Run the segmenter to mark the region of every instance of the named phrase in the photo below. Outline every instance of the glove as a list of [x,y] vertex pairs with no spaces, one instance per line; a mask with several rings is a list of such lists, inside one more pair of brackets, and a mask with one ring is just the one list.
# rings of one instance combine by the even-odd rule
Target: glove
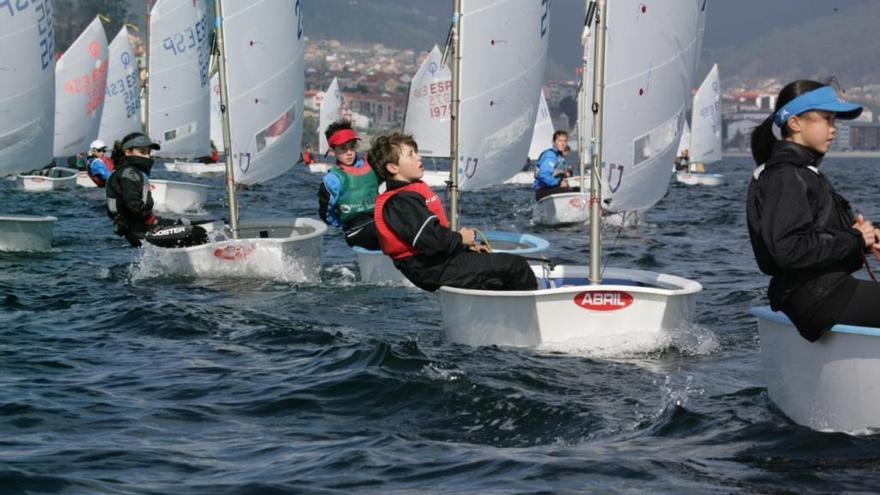
[[126,235],[127,227],[124,222],[121,218],[118,217],[113,220],[113,233],[121,237]]
[[159,218],[158,217],[154,215],[150,215],[145,221],[144,223],[148,226],[153,226],[157,224],[159,220]]

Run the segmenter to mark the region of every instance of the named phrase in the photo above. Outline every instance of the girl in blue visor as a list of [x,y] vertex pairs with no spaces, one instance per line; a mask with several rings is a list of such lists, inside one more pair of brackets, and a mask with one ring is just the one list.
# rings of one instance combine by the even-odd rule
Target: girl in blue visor
[[[856,279],[851,275],[867,263],[865,254],[878,247],[878,231],[871,222],[854,215],[848,201],[836,192],[819,167],[835,138],[837,120],[858,118],[862,111],[861,106],[840,100],[834,88],[815,81],[799,80],[786,85],[779,94],[775,110],[752,134],[750,147],[757,166],[749,186],[747,202],[747,217],[750,240],[760,270],[771,277],[768,296],[772,309],[786,314],[804,338],[814,342],[836,323],[875,327],[880,327],[880,283]],[[781,140],[774,135],[773,127],[778,128]]]

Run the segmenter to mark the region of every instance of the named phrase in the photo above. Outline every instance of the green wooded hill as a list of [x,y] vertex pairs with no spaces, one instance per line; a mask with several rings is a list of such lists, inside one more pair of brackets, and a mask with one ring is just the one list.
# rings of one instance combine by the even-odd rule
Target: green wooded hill
[[[758,78],[775,77],[784,80],[803,77],[823,78],[835,75],[844,87],[880,81],[880,0],[710,0],[701,74],[705,74],[713,62],[720,62],[723,79],[751,81]],[[313,39],[336,39],[423,50],[444,42],[451,18],[451,0],[304,0],[305,34]],[[142,0],[56,0],[56,47],[62,51],[98,11],[112,18],[107,35],[112,38],[123,19],[142,26],[146,13],[146,2]],[[583,0],[552,0],[550,57],[547,77],[572,79],[580,58],[579,39],[583,21]]]
[[880,1],[872,0],[840,9],[826,16],[809,21],[796,27],[772,30],[741,45],[703,54],[703,62],[711,62],[712,55],[716,55],[726,78],[736,77],[744,80],[771,77],[787,80],[802,78],[826,78],[835,75],[843,87],[864,84],[880,84]]

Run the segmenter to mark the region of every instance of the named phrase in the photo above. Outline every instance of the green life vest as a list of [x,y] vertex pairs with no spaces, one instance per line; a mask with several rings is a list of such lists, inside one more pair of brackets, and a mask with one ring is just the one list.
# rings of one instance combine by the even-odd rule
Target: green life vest
[[[341,182],[340,196],[335,207],[335,212],[340,221],[344,224],[356,216],[362,214],[372,215],[375,206],[375,202],[378,192],[378,179],[374,171],[368,166],[364,164],[365,172],[358,175],[345,172],[337,165],[330,170]],[[361,168],[353,169],[359,172]]]

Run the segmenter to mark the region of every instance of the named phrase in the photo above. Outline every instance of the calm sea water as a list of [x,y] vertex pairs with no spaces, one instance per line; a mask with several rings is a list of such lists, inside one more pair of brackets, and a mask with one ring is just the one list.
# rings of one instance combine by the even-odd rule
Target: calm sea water
[[[789,422],[768,400],[759,364],[756,324],[747,309],[764,301],[765,283],[752,258],[744,223],[744,198],[751,165],[746,159],[730,159],[722,168],[728,181],[716,189],[672,185],[668,196],[648,212],[638,231],[609,232],[605,255],[610,264],[672,273],[701,281],[696,326],[653,352],[595,356],[573,349],[472,348],[444,343],[436,300],[413,289],[358,284],[353,258],[338,234],[325,238],[323,281],[319,286],[268,281],[204,280],[152,275],[146,260],[111,233],[98,190],[35,194],[16,191],[12,182],[0,181],[0,205],[4,212],[57,215],[54,251],[43,254],[0,254],[0,493],[344,493],[349,492],[498,493],[650,492],[655,493],[808,492],[875,491],[880,459],[880,437],[817,433]],[[505,187],[465,195],[464,224],[503,230],[531,230],[551,241],[550,258],[579,264],[588,260],[586,230],[530,228],[530,190]],[[241,193],[245,213],[316,217],[318,178],[298,169],[271,183]],[[822,166],[840,191],[867,217],[880,220],[876,190],[880,172],[871,160],[831,159]],[[185,179],[212,184],[210,211],[223,212],[221,179]],[[154,176],[182,179],[163,170]]]

